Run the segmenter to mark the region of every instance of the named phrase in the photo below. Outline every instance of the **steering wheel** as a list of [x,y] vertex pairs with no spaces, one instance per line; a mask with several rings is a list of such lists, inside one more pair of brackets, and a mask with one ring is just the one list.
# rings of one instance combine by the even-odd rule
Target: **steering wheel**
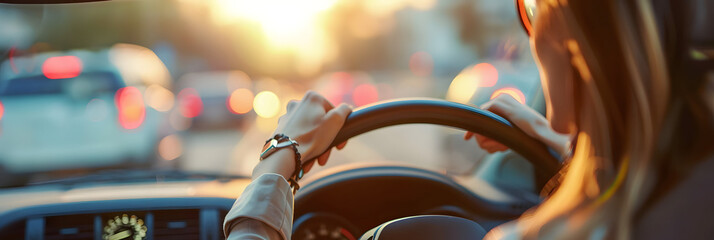
[[522,156],[533,164],[535,170],[536,184],[537,189],[542,189],[548,180],[559,171],[561,164],[543,143],[529,136],[502,117],[488,111],[467,105],[438,99],[400,99],[390,101],[380,102],[355,109],[350,115],[332,143],[331,148],[351,138],[376,129],[395,125],[421,123],[426,124],[435,124],[457,128],[473,132],[488,137],[505,145]]
[[[529,136],[502,117],[490,112],[467,105],[443,100],[431,99],[401,99],[391,101],[381,102],[355,109],[348,117],[332,143],[331,147],[339,144],[361,134],[384,127],[411,123],[433,124],[457,128],[477,133],[495,140],[507,146],[532,163],[535,171],[535,185],[538,189],[542,189],[546,182],[559,171],[561,164],[543,143]],[[483,237],[486,233],[485,229],[478,223],[465,218],[441,215],[418,215],[389,221],[371,229],[363,234],[361,239],[381,240],[400,239],[478,239]],[[336,181],[333,179],[326,182],[307,184],[302,195],[296,198],[304,201],[320,194],[319,191],[331,191],[323,184]],[[334,174],[329,176],[347,176],[339,182],[353,186],[361,186],[356,184],[353,171],[351,174],[341,175]],[[348,192],[347,196],[364,201],[368,204],[376,204],[372,199],[361,199],[359,195],[351,196]],[[395,178],[385,178],[378,173],[373,172],[366,177],[376,177],[386,180]],[[374,194],[373,198],[380,198],[380,188],[375,189],[368,187],[374,190],[369,195]],[[452,200],[456,202],[469,201],[458,197]],[[372,217],[379,218],[379,214],[372,213]],[[364,180],[357,180],[364,184],[370,184]],[[489,205],[488,207],[500,208],[496,205]],[[300,201],[296,200],[297,209]],[[339,201],[350,204],[349,201]],[[479,202],[478,198],[471,199]],[[385,201],[391,201],[388,197]],[[395,183],[384,183],[388,185]]]

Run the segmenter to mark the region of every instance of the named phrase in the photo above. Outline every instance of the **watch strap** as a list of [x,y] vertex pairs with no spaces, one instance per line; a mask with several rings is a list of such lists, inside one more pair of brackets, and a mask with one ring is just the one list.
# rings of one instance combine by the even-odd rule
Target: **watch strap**
[[263,151],[260,156],[261,161],[271,155],[278,150],[284,148],[288,147],[292,147],[293,151],[295,155],[295,169],[291,177],[287,179],[293,189],[293,195],[300,187],[297,181],[303,177],[304,171],[302,165],[301,155],[298,149],[299,144],[294,140],[283,134],[276,134],[274,137],[267,140]]

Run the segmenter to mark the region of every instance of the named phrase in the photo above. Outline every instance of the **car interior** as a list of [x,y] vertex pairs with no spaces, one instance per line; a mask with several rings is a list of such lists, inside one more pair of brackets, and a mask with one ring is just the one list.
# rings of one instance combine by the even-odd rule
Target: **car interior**
[[[83,27],[76,27],[78,39],[62,39],[50,55],[42,55],[43,44],[4,44],[4,31],[23,35],[23,28],[0,23],[0,50],[6,50],[0,70],[0,238],[43,240],[78,239],[112,240],[225,239],[223,225],[225,216],[250,181],[250,169],[256,164],[259,146],[275,125],[288,99],[300,97],[304,90],[323,87],[327,98],[356,105],[331,146],[348,141],[348,150],[333,154],[332,162],[302,179],[294,200],[293,239],[444,239],[482,235],[495,227],[515,219],[544,200],[540,193],[561,169],[561,157],[502,117],[476,106],[505,93],[545,114],[545,101],[527,41],[536,1],[442,1],[395,1],[394,6],[376,3],[375,18],[331,5],[335,15],[362,20],[347,24],[363,26],[340,52],[360,61],[336,61],[343,56],[319,51],[330,43],[307,38],[318,47],[289,42],[292,32],[269,31],[274,22],[250,11],[266,10],[262,4],[251,10],[249,1],[212,0],[205,10],[202,1],[182,0],[169,1],[9,0],[0,5],[0,21],[14,18],[26,20],[42,15],[42,31],[59,31],[50,27],[64,19],[74,24],[87,24],[106,15],[122,22],[139,22],[146,18],[169,19],[173,24],[146,23],[152,27],[109,33],[106,38],[81,32]],[[477,149],[475,142],[459,142],[465,130],[499,141],[512,150],[492,155],[478,149],[478,160],[467,158],[465,163],[457,162],[461,155],[423,154],[433,147],[446,150]],[[431,54],[409,50],[397,65],[406,70],[395,74],[376,66],[393,60],[387,56],[402,54],[390,48],[421,39],[434,47]],[[234,42],[228,28],[243,30],[257,28],[220,13],[230,10],[262,25],[266,35],[244,37],[245,46]],[[511,12],[502,25],[491,25],[468,11],[481,8],[494,13]],[[448,19],[428,30],[442,29],[456,39],[418,31],[410,35],[406,29],[424,27],[435,19]],[[129,17],[109,11],[90,13],[102,4],[112,4],[110,10],[131,11],[134,5],[152,7]],[[503,40],[468,33],[470,28],[507,35],[517,31],[517,37]],[[82,47],[81,37],[102,43],[79,55],[68,50]],[[436,53],[443,49],[446,55],[474,50],[496,56],[497,60],[465,53],[453,58]],[[298,10],[290,12],[267,7],[270,13],[290,14],[313,8],[279,1]],[[271,41],[278,46],[266,52],[277,55],[291,48],[291,54],[257,58]],[[327,63],[314,68],[305,56],[320,55]],[[153,41],[160,29],[171,31],[171,41]],[[85,84],[89,89],[67,85],[84,77],[100,84]],[[492,84],[463,82],[474,74],[480,79],[494,79]],[[405,36],[369,41],[371,36],[391,33]],[[220,169],[241,168],[241,174],[205,170],[211,167]],[[175,12],[187,13],[183,23],[167,17]],[[457,40],[474,44],[452,49],[446,46]],[[349,31],[334,20],[331,30],[339,33]],[[312,69],[370,68],[370,70],[322,71]],[[280,76],[301,74],[309,72],[296,80],[281,80]],[[360,44],[383,46],[376,50],[361,50]],[[206,31],[201,21],[219,21]],[[138,40],[105,40],[125,35]],[[205,42],[205,46],[190,48],[192,41]],[[41,114],[19,116],[23,109]],[[244,67],[249,74],[237,71],[232,63]],[[237,49],[221,50],[219,46],[238,45]],[[220,142],[232,145],[226,150],[216,147]],[[215,156],[231,156],[231,160],[217,161]],[[90,15],[70,18],[81,10]],[[470,24],[457,24],[451,15]],[[399,19],[415,23],[401,26]],[[382,33],[366,31],[385,27]],[[29,42],[41,42],[43,34]],[[130,56],[128,61],[118,60],[120,56]],[[36,100],[54,93],[44,102]],[[200,30],[203,35],[188,36]],[[59,163],[67,166],[52,170]],[[441,74],[444,79],[429,78]],[[35,149],[19,151],[23,146]],[[316,12],[328,11],[318,6]]]

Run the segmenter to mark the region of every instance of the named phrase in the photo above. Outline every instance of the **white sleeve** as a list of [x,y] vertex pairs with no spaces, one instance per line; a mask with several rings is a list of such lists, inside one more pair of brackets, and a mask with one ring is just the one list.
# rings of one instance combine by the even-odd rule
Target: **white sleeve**
[[293,211],[293,195],[288,182],[279,174],[266,173],[260,176],[250,184],[236,201],[224,220],[224,233],[228,239],[282,239],[287,240],[291,239]]

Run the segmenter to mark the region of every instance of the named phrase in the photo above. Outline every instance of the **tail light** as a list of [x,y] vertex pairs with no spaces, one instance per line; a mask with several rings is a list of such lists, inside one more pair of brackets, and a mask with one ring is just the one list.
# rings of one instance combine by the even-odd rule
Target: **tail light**
[[4,115],[4,106],[0,100],[0,119],[1,121]]
[[142,125],[145,118],[146,112],[141,92],[136,87],[125,87],[117,90],[115,97],[115,101],[118,111],[118,119],[121,126],[126,129],[135,129]]
[[[4,115],[4,106],[0,100],[0,121],[1,121]],[[0,134],[2,134],[2,127],[0,124]]]
[[81,61],[78,57],[74,56],[58,56],[48,58],[43,64],[42,71],[45,76],[50,79],[59,79],[72,78],[76,77],[81,74],[83,66]]
[[179,102],[179,110],[182,115],[187,118],[192,118],[196,117],[200,115],[203,109],[203,103],[198,93],[195,89],[191,88],[185,88],[179,92],[178,96]]

